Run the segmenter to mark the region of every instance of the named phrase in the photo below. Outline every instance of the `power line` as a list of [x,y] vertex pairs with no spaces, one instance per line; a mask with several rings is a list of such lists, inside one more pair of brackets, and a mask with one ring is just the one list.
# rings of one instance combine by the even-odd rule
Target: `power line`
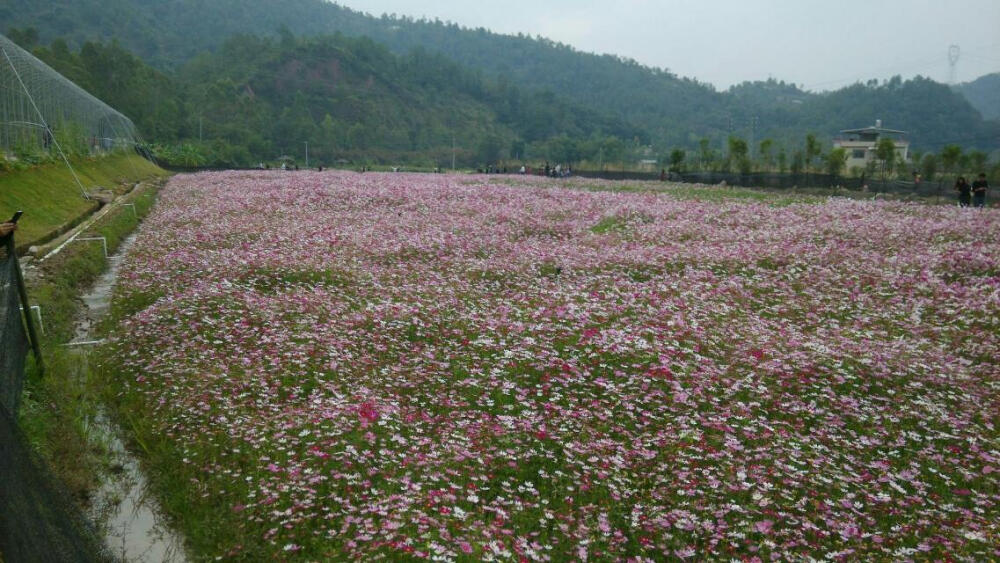
[[879,68],[868,71],[863,75],[856,75],[852,77],[815,83],[803,86],[803,90],[811,90],[821,86],[859,82],[872,77],[873,74],[879,74],[883,75],[888,74],[902,74],[905,72],[916,69],[922,69],[944,64],[947,60],[946,56],[939,55],[932,58],[913,62]]
[[966,57],[971,57],[971,58],[983,61],[996,63],[1000,63],[1000,58],[996,58],[984,56],[974,53],[965,52],[962,54]]

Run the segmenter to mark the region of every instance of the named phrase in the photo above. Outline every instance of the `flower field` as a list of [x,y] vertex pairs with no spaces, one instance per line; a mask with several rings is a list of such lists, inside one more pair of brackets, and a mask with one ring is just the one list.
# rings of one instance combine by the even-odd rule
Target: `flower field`
[[906,203],[837,199],[795,202],[713,197],[712,187],[618,192],[613,184],[580,180],[576,190],[542,178],[348,173],[224,172],[175,177],[162,192],[123,268],[115,308],[121,320],[106,350],[120,414],[145,450],[169,507],[201,557],[294,560],[434,558],[446,560],[883,559],[1000,559],[1000,213]]

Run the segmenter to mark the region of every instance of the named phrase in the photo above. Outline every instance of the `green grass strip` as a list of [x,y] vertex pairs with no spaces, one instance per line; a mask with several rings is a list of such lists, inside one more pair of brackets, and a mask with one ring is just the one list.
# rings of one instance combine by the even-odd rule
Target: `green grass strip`
[[[98,208],[98,202],[84,198],[69,169],[62,163],[48,163],[29,169],[0,173],[0,221],[4,221],[18,210],[24,210],[24,215],[19,223],[17,238],[19,249],[47,241],[78,222]],[[120,153],[108,156],[76,160],[73,165],[77,175],[88,191],[102,189],[110,190],[118,194],[123,193],[137,180],[157,176],[165,176],[166,172],[137,155]]]

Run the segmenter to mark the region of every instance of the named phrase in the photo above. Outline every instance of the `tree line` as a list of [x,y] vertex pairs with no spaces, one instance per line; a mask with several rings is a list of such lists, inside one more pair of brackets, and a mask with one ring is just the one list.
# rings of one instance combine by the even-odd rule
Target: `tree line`
[[[789,126],[773,135],[762,124],[773,117],[764,110],[772,100],[792,104],[801,93],[795,86],[772,80],[735,86],[732,94],[742,101],[731,109],[725,130],[685,129],[682,141],[669,145],[661,134],[610,111],[596,109],[547,89],[525,88],[506,75],[495,75],[467,67],[442,54],[419,46],[402,55],[369,38],[341,34],[299,38],[284,27],[276,36],[234,35],[214,51],[206,51],[173,70],[161,70],[151,66],[117,42],[84,42],[76,51],[62,38],[43,46],[37,30],[13,28],[7,35],[64,75],[130,117],[159,157],[178,166],[253,166],[262,162],[295,161],[304,164],[307,150],[315,163],[404,163],[431,167],[476,166],[505,161],[556,162],[592,168],[635,168],[640,161],[673,170],[800,172],[823,172],[836,175],[911,174],[918,169],[926,176],[963,165],[943,158],[944,150],[919,152],[916,164],[881,158],[878,169],[845,170],[846,154],[830,148],[829,136],[814,132],[799,140],[803,128]],[[845,89],[877,97],[896,90],[923,90],[930,104],[939,85],[923,79],[893,80]],[[960,151],[969,167],[982,161],[983,150]],[[843,104],[844,93],[832,93],[826,104]],[[759,115],[739,114],[734,107],[748,107]]]
[[[993,150],[1000,135],[1000,120],[985,120],[962,95],[927,78],[875,80],[860,82],[832,92],[814,93],[775,79],[743,83],[723,92],[696,80],[618,56],[587,53],[541,37],[497,34],[481,28],[469,29],[441,20],[393,15],[374,17],[322,0],[12,0],[0,8],[0,20],[19,28],[34,27],[44,43],[63,36],[70,46],[79,46],[93,38],[113,39],[161,72],[174,73],[206,53],[218,53],[233,35],[248,34],[278,40],[290,30],[303,37],[337,33],[350,38],[366,37],[404,59],[416,50],[443,57],[489,85],[493,109],[510,122],[509,112],[522,112],[515,133],[528,143],[564,134],[579,140],[597,129],[628,144],[637,136],[659,153],[670,147],[696,148],[703,137],[725,153],[729,135],[743,137],[753,149],[766,137],[791,148],[805,131],[813,131],[825,142],[842,129],[861,127],[880,119],[892,128],[906,130],[914,147],[937,151],[945,144],[956,143],[966,147]],[[562,111],[596,114],[622,125],[617,131],[606,123],[583,132],[560,121]],[[561,101],[561,111],[542,112],[541,102]],[[481,139],[461,143],[474,153]],[[527,98],[530,109],[517,104]]]

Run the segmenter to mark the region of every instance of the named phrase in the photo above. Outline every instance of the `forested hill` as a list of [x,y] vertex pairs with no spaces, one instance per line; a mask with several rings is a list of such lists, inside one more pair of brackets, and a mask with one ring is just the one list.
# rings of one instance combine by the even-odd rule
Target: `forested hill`
[[239,33],[274,35],[284,28],[301,37],[339,32],[351,36],[366,36],[402,55],[419,46],[441,54],[487,76],[501,76],[520,89],[545,90],[618,115],[647,128],[655,138],[677,142],[689,141],[684,131],[707,128],[720,133],[727,121],[718,111],[720,96],[710,87],[616,57],[587,54],[544,39],[502,35],[440,22],[386,17],[374,18],[322,0],[12,0],[7,8],[0,8],[0,20],[13,27],[39,29],[42,44],[59,37],[66,39],[71,46],[90,40],[115,40],[157,68],[174,69],[203,51],[217,49],[229,36]]
[[[874,125],[875,119],[880,119],[889,128],[904,130],[916,149],[937,151],[947,144],[996,150],[1000,131],[1000,121],[985,121],[968,100],[945,85],[923,77],[903,81],[898,76],[882,82],[872,80],[865,84],[860,83],[834,91],[817,94],[805,93],[790,85],[772,80],[739,85],[727,90],[725,100],[728,114],[733,116],[733,131],[745,138],[761,138],[761,133],[780,139],[794,137],[804,131],[813,131],[829,136],[840,130]],[[757,135],[752,129],[756,123]]]
[[[633,129],[660,152],[676,146],[695,147],[703,137],[720,147],[730,133],[757,140],[769,137],[789,145],[800,142],[808,131],[828,139],[842,129],[866,126],[881,118],[888,127],[910,131],[914,146],[933,150],[945,141],[994,150],[1000,123],[984,121],[961,95],[928,80],[889,81],[860,84],[831,93],[814,94],[797,91],[793,86],[775,81],[748,83],[720,93],[710,86],[614,56],[589,54],[542,38],[502,35],[441,22],[391,17],[372,17],[320,0],[11,0],[0,6],[0,21],[11,27],[38,29],[42,44],[63,36],[72,47],[88,40],[114,39],[155,67],[172,73],[203,52],[218,49],[236,32],[278,37],[284,31],[300,38],[338,33],[351,37],[367,36],[404,59],[414,48],[447,57],[466,72],[490,82],[494,97],[505,97],[507,111],[518,111],[517,99],[547,97],[579,113],[578,125],[592,116],[613,117],[621,129]],[[583,129],[608,131],[607,123],[586,125]],[[576,135],[572,129],[557,132]]]
[[[315,162],[331,163],[337,159],[420,162],[433,166],[450,161],[454,146],[460,165],[492,162],[509,155],[523,157],[529,148],[553,145],[587,146],[592,153],[607,149],[609,156],[622,152],[622,139],[642,139],[643,132],[616,118],[546,93],[521,93],[471,72],[443,56],[417,49],[402,57],[367,38],[351,38],[340,35],[301,39],[286,35],[279,39],[234,35],[215,52],[202,54],[173,73],[156,71],[116,43],[87,43],[76,53],[59,39],[50,46],[35,46],[32,52],[46,63],[98,97],[132,117],[142,134],[153,143],[172,145],[203,139],[197,151],[171,159],[190,164],[246,165],[288,154],[301,161],[307,142]],[[207,155],[210,162],[196,162]]]
[[957,88],[982,115],[986,119],[1000,119],[1000,73],[993,73],[981,77],[971,82],[961,84]]

